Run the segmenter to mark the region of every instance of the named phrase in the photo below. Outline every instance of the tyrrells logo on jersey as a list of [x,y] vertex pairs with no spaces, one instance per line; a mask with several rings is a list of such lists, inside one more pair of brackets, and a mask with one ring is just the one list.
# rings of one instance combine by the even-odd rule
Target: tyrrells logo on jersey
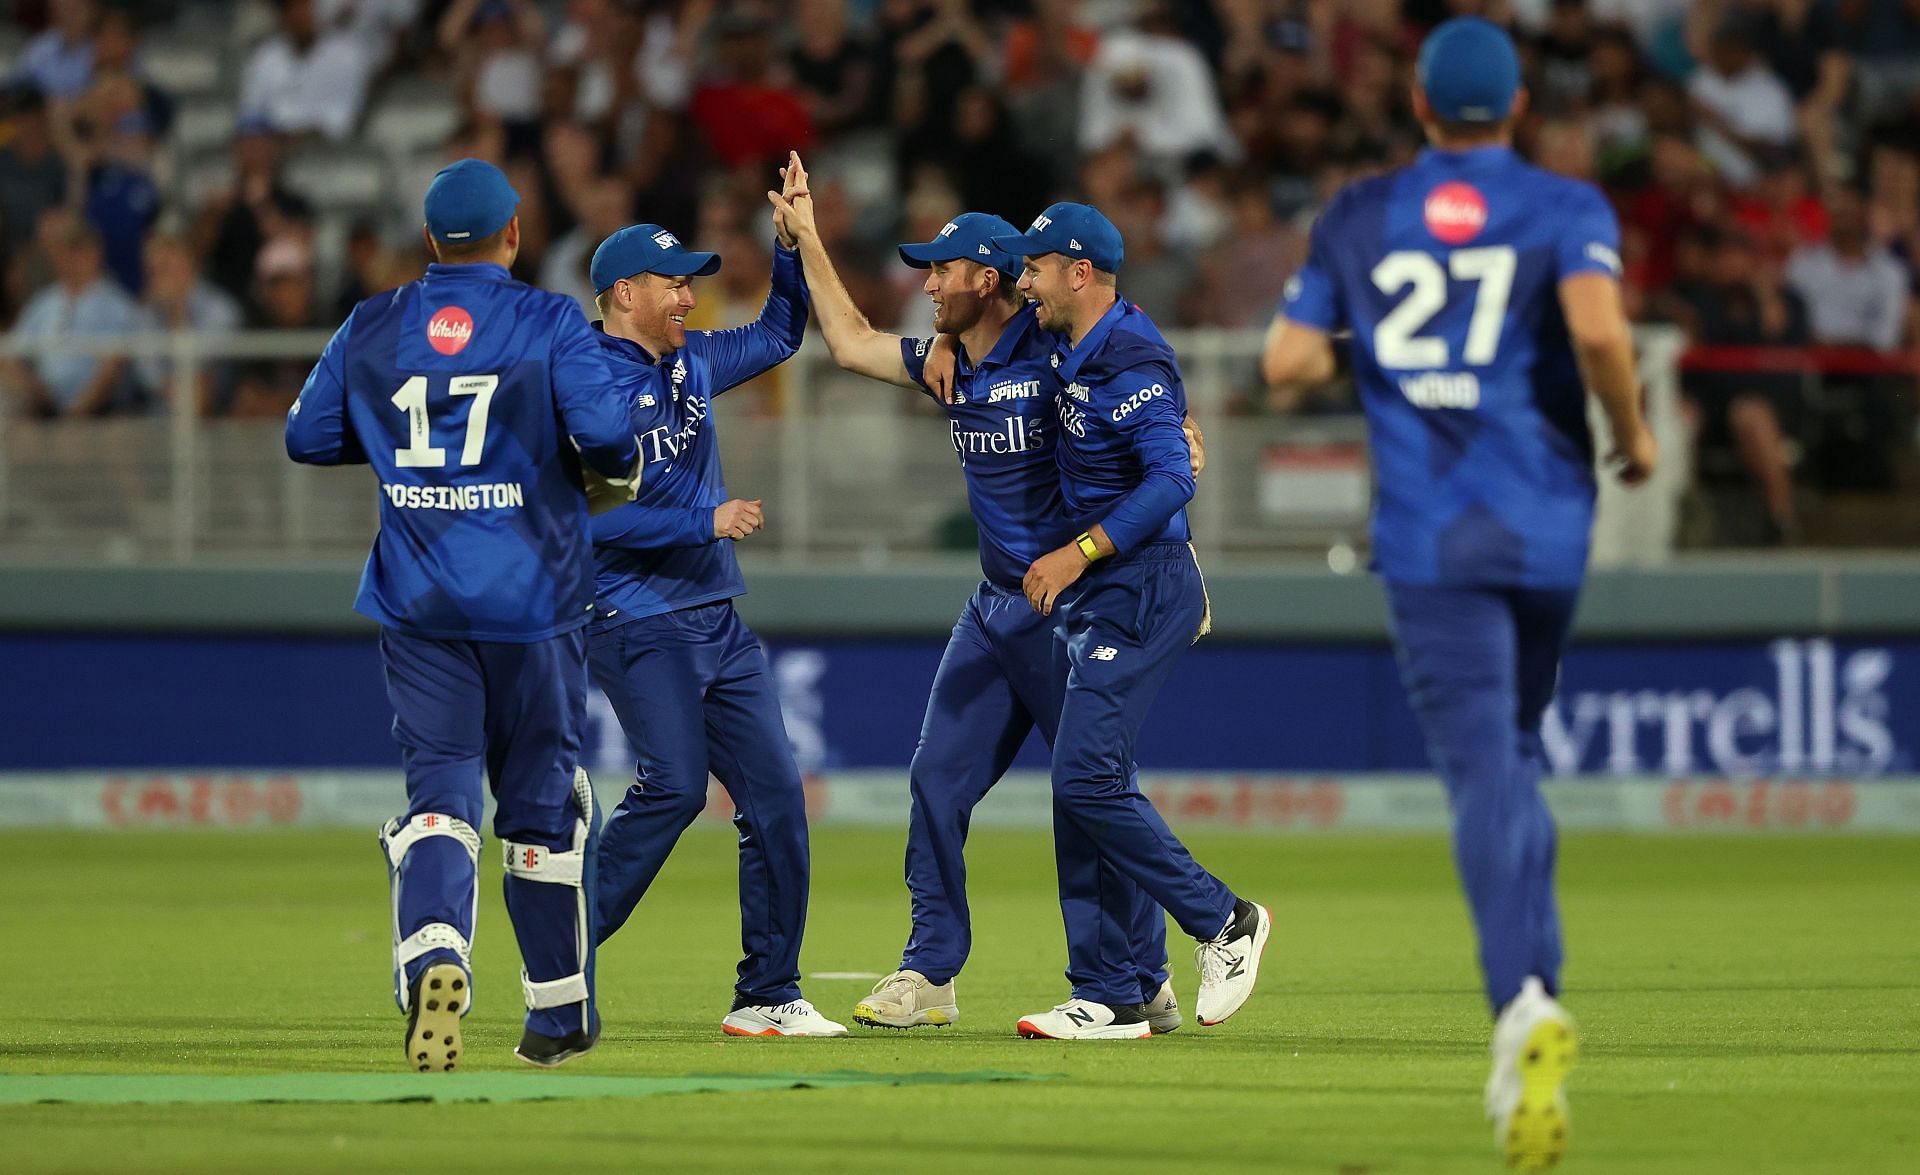
[[441,309],[430,318],[426,330],[428,341],[435,351],[443,355],[452,356],[465,349],[471,340],[474,328],[472,316],[462,307],[450,305]]
[[1445,244],[1460,245],[1472,240],[1484,229],[1488,216],[1486,200],[1476,188],[1464,182],[1450,181],[1439,185],[1428,194],[1423,207],[1424,219],[1430,234]]

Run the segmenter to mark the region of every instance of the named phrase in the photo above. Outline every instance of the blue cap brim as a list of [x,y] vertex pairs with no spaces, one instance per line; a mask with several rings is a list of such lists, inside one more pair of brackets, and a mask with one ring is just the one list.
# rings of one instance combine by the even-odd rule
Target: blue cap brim
[[912,267],[924,269],[929,268],[933,263],[958,260],[963,255],[948,242],[943,240],[934,242],[902,244],[898,246],[898,252],[903,262]]
[[722,265],[718,253],[690,250],[680,250],[667,253],[645,271],[668,276],[708,276],[718,271]]
[[1009,236],[997,236],[990,238],[990,244],[996,248],[1019,257],[1032,256],[1058,251],[1056,247],[1045,243],[1042,237],[1023,233]]

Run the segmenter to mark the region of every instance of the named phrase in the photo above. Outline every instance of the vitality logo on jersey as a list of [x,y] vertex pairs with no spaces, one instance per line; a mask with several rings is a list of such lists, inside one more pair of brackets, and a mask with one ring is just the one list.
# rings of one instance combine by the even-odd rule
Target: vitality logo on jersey
[[458,306],[447,306],[435,313],[427,323],[427,336],[429,344],[440,354],[450,356],[458,353],[465,349],[471,340],[474,328],[473,320],[469,312]]
[[1463,182],[1451,181],[1438,186],[1427,195],[1423,210],[1425,223],[1430,233],[1438,240],[1449,245],[1460,245],[1472,240],[1484,229],[1488,217],[1486,199],[1474,186]]

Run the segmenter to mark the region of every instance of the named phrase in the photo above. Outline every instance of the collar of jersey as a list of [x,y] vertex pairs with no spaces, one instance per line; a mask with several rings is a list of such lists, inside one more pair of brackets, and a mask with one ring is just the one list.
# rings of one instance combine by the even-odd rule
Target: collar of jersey
[[673,354],[657,357],[636,342],[606,333],[603,321],[593,321],[590,328],[599,335],[603,346],[609,349],[622,358],[650,367],[663,365],[674,358]]
[[1035,323],[1034,304],[1028,303],[1009,319],[995,343],[984,358],[977,364],[970,363],[963,346],[960,350],[960,363],[963,370],[969,373],[978,372],[990,367],[1004,367],[1013,362],[1016,350]]
[[1062,356],[1058,372],[1063,383],[1074,383],[1084,362],[1099,351],[1118,321],[1128,312],[1128,302],[1117,297],[1115,302],[1102,316],[1076,346],[1070,346],[1064,340],[1058,345],[1057,352]]
[[1515,155],[1511,147],[1499,144],[1489,144],[1457,149],[1425,148],[1419,154],[1418,161],[1423,164],[1438,162],[1445,165],[1474,169],[1494,166],[1509,160]]
[[428,277],[453,277],[476,278],[484,280],[505,281],[513,280],[510,271],[504,266],[493,263],[461,263],[457,264],[434,262],[428,265],[426,272]]

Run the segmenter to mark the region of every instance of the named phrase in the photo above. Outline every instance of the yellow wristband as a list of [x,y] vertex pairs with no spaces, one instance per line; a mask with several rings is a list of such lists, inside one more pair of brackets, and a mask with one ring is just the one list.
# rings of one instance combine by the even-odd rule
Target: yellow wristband
[[1082,532],[1075,540],[1077,547],[1089,563],[1097,561],[1103,557],[1095,541],[1088,532]]

